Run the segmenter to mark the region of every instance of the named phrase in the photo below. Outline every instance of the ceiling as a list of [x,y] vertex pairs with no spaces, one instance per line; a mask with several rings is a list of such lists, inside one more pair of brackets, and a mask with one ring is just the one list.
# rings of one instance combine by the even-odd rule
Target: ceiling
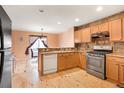
[[[25,31],[41,32],[41,28],[44,28],[42,29],[44,32],[53,33],[58,33],[62,32],[67,31],[67,29],[71,27],[88,23],[105,17],[121,11],[124,11],[124,5],[103,5],[103,10],[98,12],[96,9],[99,6],[97,5],[3,5],[3,7],[11,19],[12,21],[12,28],[15,29]],[[77,22],[75,22],[75,18],[78,18],[81,19]],[[39,10],[43,10],[45,12],[39,12]],[[59,22],[58,24],[56,23]]]

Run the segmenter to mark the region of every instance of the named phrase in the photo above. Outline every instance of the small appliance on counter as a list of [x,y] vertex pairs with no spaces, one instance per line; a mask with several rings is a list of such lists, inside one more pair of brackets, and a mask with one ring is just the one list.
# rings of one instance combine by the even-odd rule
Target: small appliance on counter
[[86,55],[87,57],[86,70],[88,73],[93,75],[102,79],[106,79],[106,54],[111,53],[112,53],[112,46],[108,46],[110,45],[106,46],[93,46],[93,52],[87,52]]

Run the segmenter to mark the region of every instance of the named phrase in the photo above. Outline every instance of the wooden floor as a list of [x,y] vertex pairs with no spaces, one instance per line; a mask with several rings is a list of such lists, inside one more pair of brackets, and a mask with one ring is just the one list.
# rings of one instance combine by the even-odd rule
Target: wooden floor
[[106,80],[102,80],[91,75],[87,73],[83,70],[79,68],[70,69],[68,70],[57,73],[44,76],[39,78],[37,70],[37,64],[36,60],[32,60],[34,61],[29,61],[29,62],[27,65],[26,62],[22,62],[18,63],[18,65],[16,67],[15,72],[12,77],[12,87],[15,88],[112,88],[116,87],[116,85]]

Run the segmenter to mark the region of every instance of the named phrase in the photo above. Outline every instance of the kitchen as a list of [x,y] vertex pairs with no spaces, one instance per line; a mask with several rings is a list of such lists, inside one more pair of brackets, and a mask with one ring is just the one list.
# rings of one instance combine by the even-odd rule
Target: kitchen
[[[74,28],[76,29],[74,32],[74,39],[76,48],[72,49],[73,48],[54,49],[46,49],[48,50],[43,49],[39,49],[39,71],[41,76],[52,72],[56,72],[63,70],[69,69],[70,68],[79,67],[87,71],[88,73],[93,75],[102,79],[106,79],[112,81],[112,82],[116,82],[118,86],[123,87],[123,62],[123,33],[124,25],[123,27],[124,21],[124,12],[121,12],[105,18],[103,19],[101,19],[91,23],[77,27]],[[50,60],[49,56],[56,53],[56,64],[58,65],[54,66],[55,65],[49,63],[51,62],[46,59]],[[53,65],[53,66],[54,67],[50,69],[48,66],[52,66]],[[48,56],[48,58],[45,57]]]
[[[12,51],[13,55],[12,68],[12,87],[26,87],[24,88],[31,87],[38,87],[42,88],[44,87],[53,88],[57,87],[58,88],[102,88],[115,88],[124,87],[124,44],[123,39],[124,41],[124,6],[120,5],[116,6],[113,5],[109,6],[96,6],[98,5],[76,6],[41,6],[43,5],[35,6],[26,6],[28,5],[21,6],[15,5],[11,6],[7,5],[2,5],[3,8],[11,19],[13,24],[12,27]],[[42,44],[42,45],[35,48],[30,48],[35,44],[37,45]],[[36,40],[41,40],[40,43],[36,44]],[[35,50],[36,55],[34,56],[34,52]],[[21,10],[25,8],[22,12]],[[87,9],[90,11],[85,11]]]

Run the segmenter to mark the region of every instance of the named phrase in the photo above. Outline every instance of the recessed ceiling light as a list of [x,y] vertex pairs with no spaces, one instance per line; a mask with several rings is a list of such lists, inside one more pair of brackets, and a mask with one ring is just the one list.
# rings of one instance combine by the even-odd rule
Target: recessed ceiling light
[[75,18],[75,22],[79,22],[79,18]]
[[102,6],[98,6],[96,10],[97,12],[98,10],[98,12],[103,10],[103,7]]
[[57,24],[61,24],[62,23],[58,21]]

